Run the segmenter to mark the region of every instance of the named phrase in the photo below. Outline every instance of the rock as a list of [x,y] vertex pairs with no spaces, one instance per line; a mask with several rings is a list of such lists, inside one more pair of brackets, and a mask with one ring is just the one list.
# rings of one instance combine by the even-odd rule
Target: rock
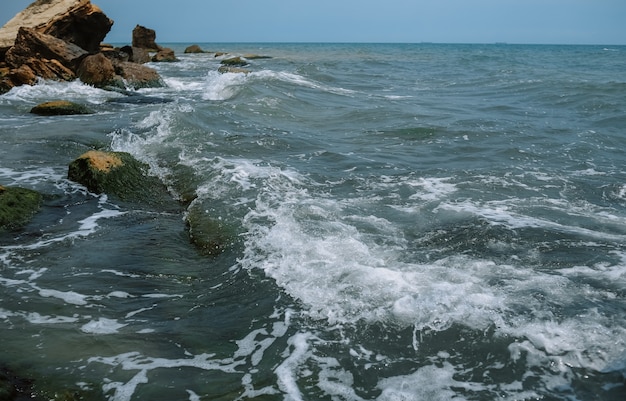
[[98,52],[102,41],[109,32],[114,22],[106,16],[99,7],[94,5],[88,0],[80,0],[74,6],[63,13],[52,18],[46,23],[35,27],[38,31],[55,37],[76,45],[86,50],[91,53]]
[[6,53],[6,63],[11,68],[16,69],[24,65],[30,67],[34,74],[45,79],[50,79],[71,80],[75,78],[74,70],[79,64],[82,59],[89,53],[75,45],[46,34],[39,33],[30,28],[20,28],[14,46]]
[[190,206],[185,217],[185,221],[188,229],[190,241],[202,254],[214,256],[221,254],[233,244],[234,233],[224,222],[209,215],[200,204]]
[[24,85],[25,84],[29,85],[33,85],[37,82],[37,78],[35,74],[32,70],[28,65],[23,65],[15,69],[10,71],[9,75],[8,75],[12,83],[16,86]]
[[155,42],[156,38],[156,32],[153,30],[137,24],[132,33],[132,47],[136,47],[150,50],[151,51],[157,51],[161,49]]
[[116,196],[122,200],[139,202],[149,205],[160,205],[173,202],[166,189],[159,179],[148,174],[149,166],[133,158],[128,152],[109,152],[92,150],[85,153],[69,164],[68,179],[83,185],[95,193],[105,193]]
[[170,48],[161,48],[156,55],[153,56],[152,59],[153,62],[174,62],[179,61],[176,57],[174,51]]
[[0,229],[16,229],[26,224],[39,209],[43,200],[43,196],[36,191],[15,187],[8,187],[0,186]]
[[35,1],[15,16],[0,29],[0,48],[8,48],[13,46],[14,42],[21,27],[34,28],[41,25],[45,25],[56,18],[66,13],[71,9],[85,2],[85,0],[39,0]]
[[40,104],[32,108],[30,112],[34,114],[45,116],[65,115],[93,114],[93,111],[83,105],[68,101],[64,100],[57,100]]
[[119,49],[120,50],[128,55],[128,61],[136,63],[143,64],[151,61],[151,58],[147,49],[129,46],[125,46]]
[[227,66],[223,65],[218,68],[218,72],[223,74],[226,73],[240,73],[247,74],[251,72],[252,71],[243,68]]
[[248,60],[261,59],[270,59],[273,57],[269,56],[253,54],[246,54],[242,57]]
[[195,45],[188,46],[184,51],[184,53],[205,53],[205,51],[201,49],[202,48],[198,45],[194,44]]
[[101,53],[96,53],[98,54],[88,56],[83,59],[76,72],[79,79],[84,83],[98,87],[102,87],[116,84],[120,79],[116,74],[116,72],[112,62]]
[[157,71],[146,66],[131,62],[113,61],[116,72],[124,81],[127,86],[136,89],[152,87],[162,87],[163,83]]
[[225,59],[220,62],[220,64],[228,66],[239,67],[247,66],[249,63],[245,60],[238,56],[237,57],[233,57]]

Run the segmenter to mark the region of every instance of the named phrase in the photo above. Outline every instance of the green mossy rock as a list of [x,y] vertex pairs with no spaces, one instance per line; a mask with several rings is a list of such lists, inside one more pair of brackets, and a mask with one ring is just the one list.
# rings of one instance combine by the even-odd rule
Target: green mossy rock
[[247,65],[249,64],[246,60],[242,58],[237,56],[238,57],[233,57],[225,59],[219,63],[225,66],[238,67],[248,66]]
[[116,196],[121,199],[127,201],[139,202],[150,205],[156,205],[176,202],[169,195],[165,186],[159,179],[148,174],[149,166],[137,160],[127,152],[109,152],[92,150],[85,153],[69,164],[68,179],[84,185],[90,191],[98,194],[104,193]]
[[43,198],[41,194],[35,191],[27,189],[14,187],[6,187],[0,186],[0,229],[15,229],[20,227],[27,223],[40,208]]
[[30,112],[34,114],[45,116],[66,115],[70,115],[93,114],[94,112],[85,106],[80,104],[64,100],[57,100],[40,104],[32,108]]
[[197,205],[192,205],[188,210],[185,220],[188,230],[191,243],[204,255],[215,256],[221,254],[233,245],[234,234],[232,228],[222,221],[214,217]]

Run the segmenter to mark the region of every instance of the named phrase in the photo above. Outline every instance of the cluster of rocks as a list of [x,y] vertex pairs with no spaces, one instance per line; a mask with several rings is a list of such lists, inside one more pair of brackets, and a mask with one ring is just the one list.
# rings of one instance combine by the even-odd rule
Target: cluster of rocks
[[[155,32],[138,25],[133,32],[133,45],[117,48],[102,43],[114,23],[96,6],[88,0],[37,0],[17,15],[0,29],[0,93],[4,93],[13,87],[26,84],[35,84],[38,78],[67,81],[79,79],[88,84],[100,87],[112,86],[137,88],[162,86],[162,81],[157,71],[142,64],[149,61],[169,61],[174,56],[170,49],[163,49],[154,43]],[[150,51],[158,52],[153,58],[149,56]]]
[[252,71],[244,67],[249,67],[249,60],[272,58],[268,56],[253,54],[246,54],[241,56],[233,55],[223,52],[216,52],[204,51],[199,45],[195,44],[190,46],[185,49],[184,53],[190,54],[205,53],[212,53],[216,57],[222,57],[218,71],[221,73],[242,73],[246,74]]

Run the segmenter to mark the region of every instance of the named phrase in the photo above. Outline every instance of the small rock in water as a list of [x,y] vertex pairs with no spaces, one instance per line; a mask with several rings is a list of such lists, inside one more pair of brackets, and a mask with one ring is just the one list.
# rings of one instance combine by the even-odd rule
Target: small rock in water
[[32,108],[30,112],[34,114],[45,116],[62,115],[94,114],[94,112],[90,109],[83,105],[76,103],[64,100],[57,100],[40,104]]

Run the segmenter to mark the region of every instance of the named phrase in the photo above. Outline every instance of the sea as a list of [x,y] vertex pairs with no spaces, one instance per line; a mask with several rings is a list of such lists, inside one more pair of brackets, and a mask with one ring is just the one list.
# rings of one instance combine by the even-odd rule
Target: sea
[[[473,44],[198,43],[207,53],[183,54],[189,43],[172,43],[179,62],[147,64],[160,73],[165,86],[136,91],[156,102],[123,103],[124,94],[73,82],[40,81],[37,85],[17,87],[0,97],[0,185],[33,189],[45,194],[41,209],[25,227],[0,233],[0,365],[29,382],[34,392],[83,400],[138,401],[281,400],[289,401],[626,400],[626,46]],[[173,205],[159,207],[92,192],[67,178],[68,164],[89,149],[127,152],[149,166],[149,174],[163,181]],[[61,98],[84,104],[96,112],[91,115],[42,117],[28,113],[38,103]],[[189,218],[225,243],[220,253],[207,254],[191,243]],[[249,74],[217,72],[224,57],[249,54]]]

